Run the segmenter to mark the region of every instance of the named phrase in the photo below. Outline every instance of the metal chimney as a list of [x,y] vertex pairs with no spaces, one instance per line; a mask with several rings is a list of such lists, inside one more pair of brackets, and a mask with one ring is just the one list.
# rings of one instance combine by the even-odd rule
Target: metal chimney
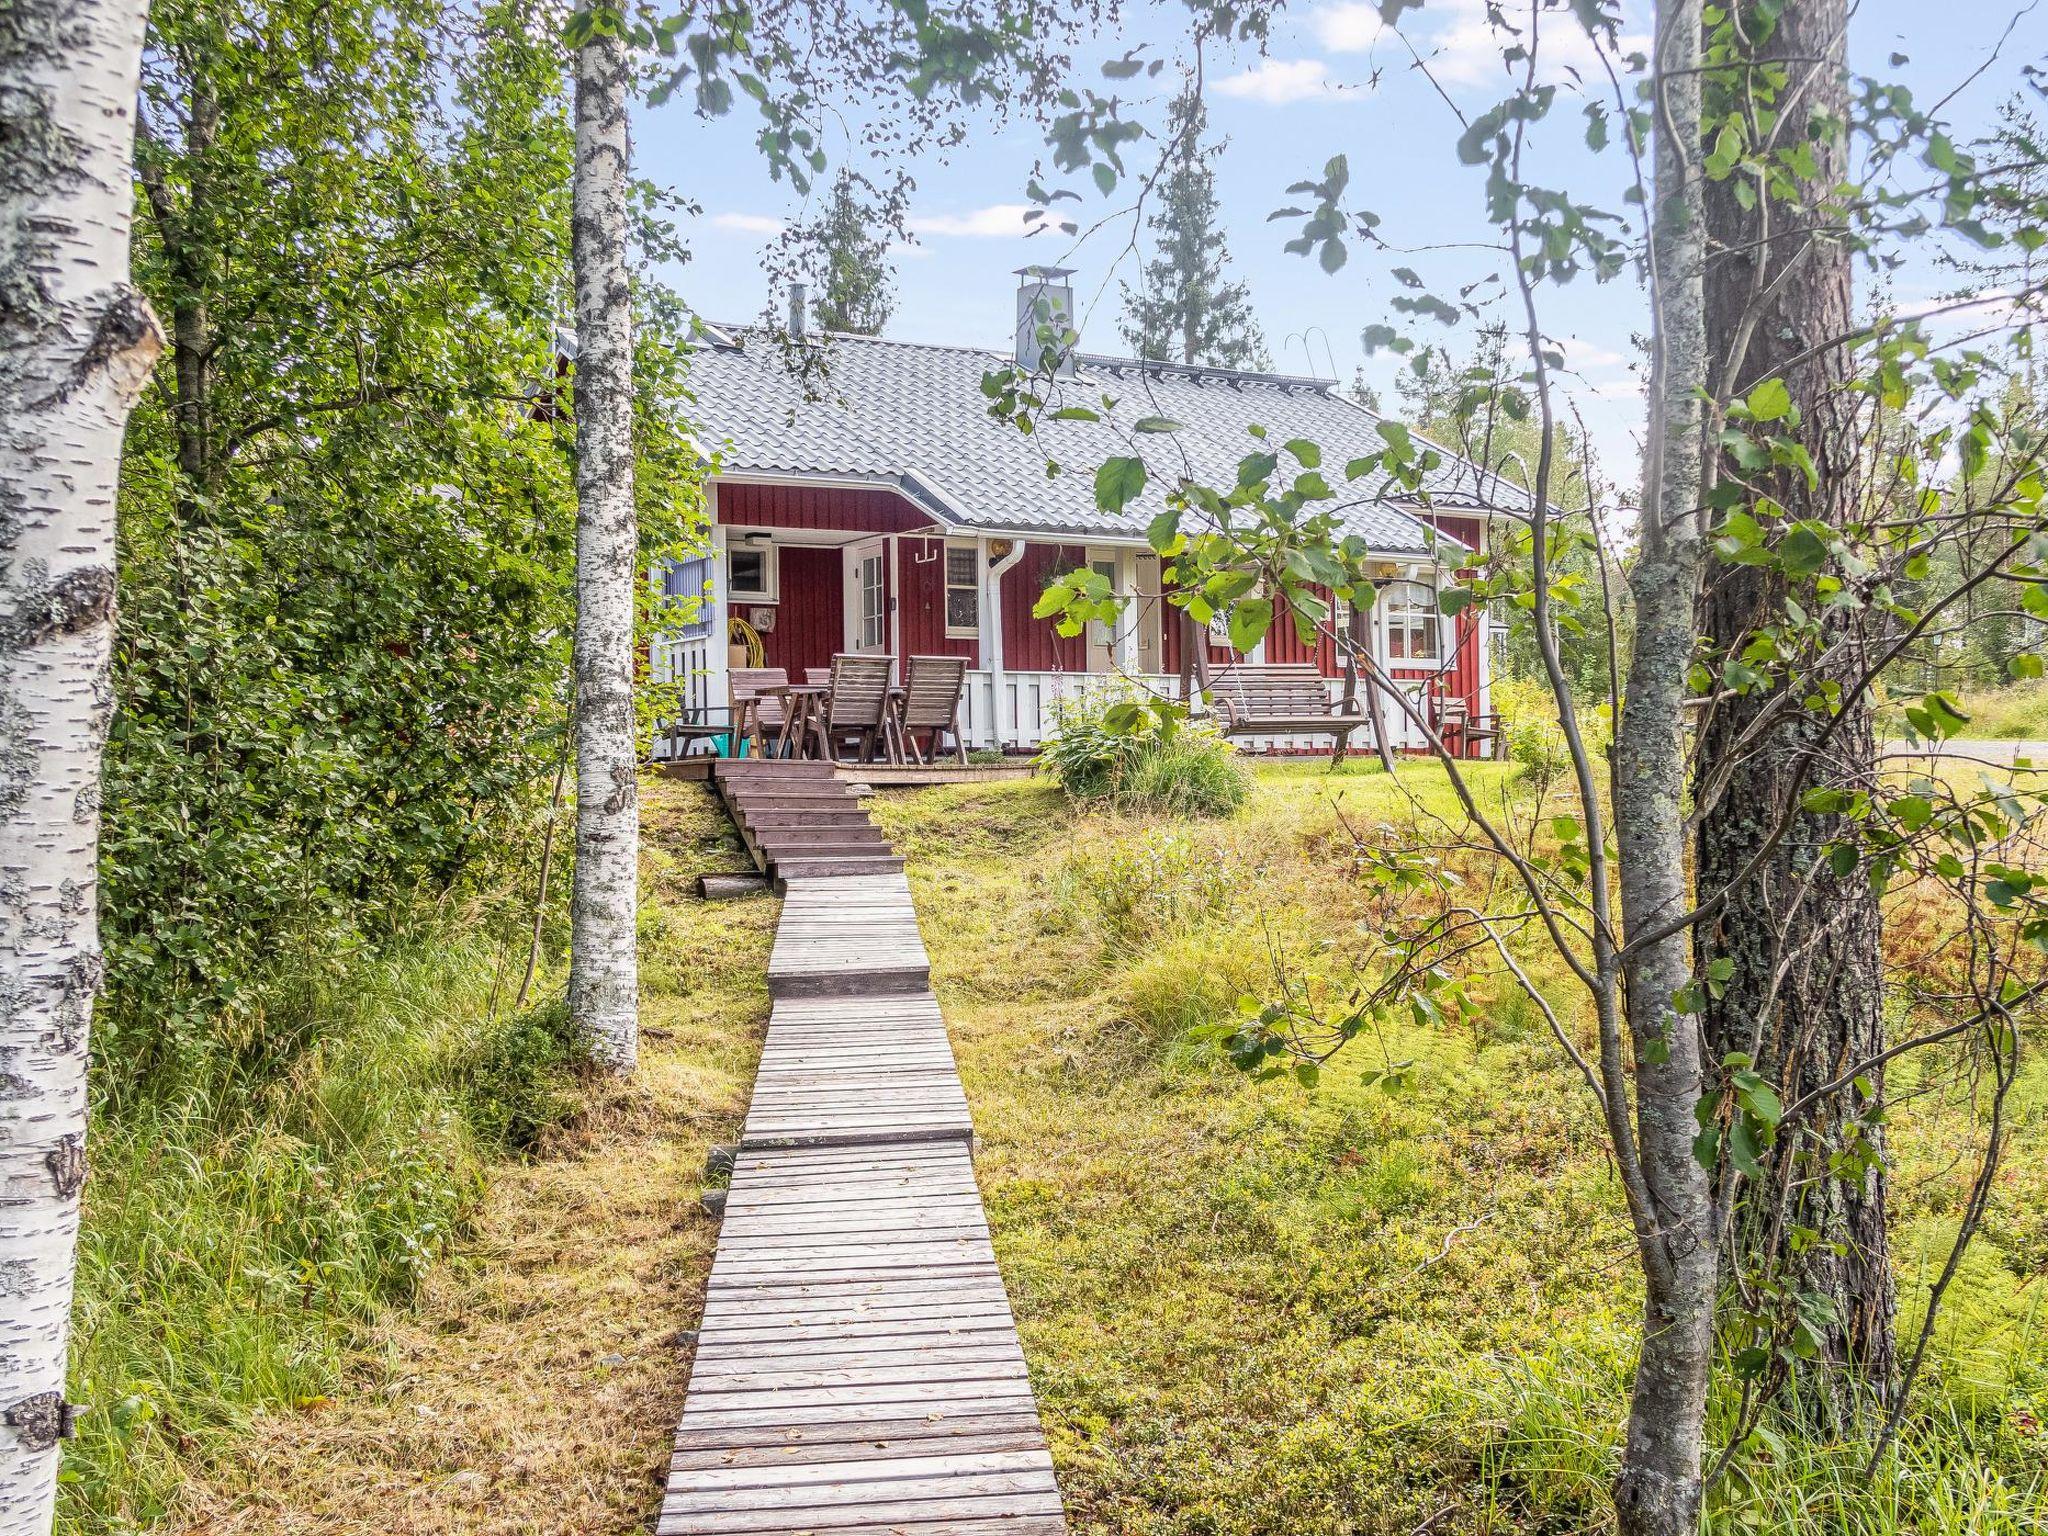
[[802,282],[793,282],[789,289],[787,330],[791,336],[799,339],[805,336],[807,328],[807,285]]
[[[1059,344],[1062,336],[1076,328],[1072,285],[1069,281],[1074,269],[1039,265],[1016,269],[1019,280],[1016,302],[1016,360],[1020,366],[1036,372],[1046,352]],[[1074,372],[1073,355],[1077,342],[1060,358],[1057,373],[1068,377]]]

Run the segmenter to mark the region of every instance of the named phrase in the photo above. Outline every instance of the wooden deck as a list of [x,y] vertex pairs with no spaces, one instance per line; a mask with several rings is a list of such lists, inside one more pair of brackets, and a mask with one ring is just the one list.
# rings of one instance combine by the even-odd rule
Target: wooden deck
[[730,1187],[657,1536],[1064,1536],[1063,1509],[972,1169],[972,1125],[902,874],[791,878],[769,972],[775,1004]]

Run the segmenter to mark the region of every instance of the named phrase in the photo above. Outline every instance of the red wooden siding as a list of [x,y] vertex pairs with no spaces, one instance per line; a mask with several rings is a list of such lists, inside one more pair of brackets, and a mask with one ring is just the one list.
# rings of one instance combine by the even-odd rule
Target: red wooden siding
[[1023,555],[1001,578],[1004,642],[1004,665],[1007,670],[1086,672],[1086,636],[1061,637],[1056,631],[1054,620],[1033,618],[1033,607],[1053,577],[1085,563],[1085,547],[1061,547],[1034,543],[1027,546]]
[[947,637],[945,619],[945,539],[912,537],[897,539],[896,582],[900,644],[902,655],[965,656],[972,667],[980,665],[977,639]]
[[903,497],[891,491],[782,484],[737,484],[720,482],[716,494],[716,517],[720,524],[807,530],[878,533],[899,533],[932,527],[932,518]]
[[1422,514],[1424,520],[1442,532],[1458,540],[1479,554],[1483,554],[1485,547],[1483,519],[1475,515],[1433,512]]
[[[774,629],[762,636],[767,666],[786,668],[792,680],[801,681],[807,667],[829,667],[832,655],[844,647],[844,554],[840,548],[785,545],[779,549],[779,596]],[[737,603],[734,610],[743,618],[750,604]]]
[[[1327,618],[1312,632],[1307,643],[1298,637],[1292,608],[1283,597],[1276,602],[1274,618],[1267,637],[1265,654],[1268,661],[1278,663],[1314,663],[1326,677],[1341,673],[1333,638],[1326,632]],[[1318,587],[1317,592],[1328,602],[1328,592]]]

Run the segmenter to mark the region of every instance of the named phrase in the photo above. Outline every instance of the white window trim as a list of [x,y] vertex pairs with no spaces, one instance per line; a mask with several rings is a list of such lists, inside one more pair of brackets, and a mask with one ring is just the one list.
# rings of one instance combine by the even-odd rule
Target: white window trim
[[[945,634],[948,639],[977,640],[981,633],[981,617],[986,604],[985,585],[985,567],[979,541],[946,540],[943,546],[942,561],[942,616],[945,620]],[[967,587],[975,592],[976,617],[973,624],[957,625],[952,622],[950,597],[953,590],[960,589],[950,579],[951,556],[957,550],[972,556],[974,579]]]
[[[1441,609],[1436,587],[1412,575],[1388,581],[1381,589],[1383,596],[1401,587],[1413,588],[1427,594],[1428,604],[1426,615],[1435,639],[1434,654],[1427,657],[1395,657],[1392,653],[1393,634],[1397,626],[1396,610],[1391,602],[1381,606],[1383,643],[1386,663],[1393,666],[1441,666],[1450,658],[1453,647],[1446,630],[1446,618]],[[1418,606],[1403,612],[1423,612]]]
[[[779,545],[772,543],[762,544],[728,540],[723,567],[725,595],[729,603],[736,605],[772,605],[779,602]],[[765,591],[740,591],[732,583],[732,556],[736,551],[762,554]]]

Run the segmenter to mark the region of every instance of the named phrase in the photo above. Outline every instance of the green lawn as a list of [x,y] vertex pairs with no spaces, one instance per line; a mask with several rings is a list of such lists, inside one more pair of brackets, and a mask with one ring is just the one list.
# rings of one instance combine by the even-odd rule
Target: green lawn
[[[1077,1529],[1093,1536],[1224,1536],[1597,1530],[1635,1338],[1636,1287],[1630,1242],[1590,1101],[1527,1004],[1504,992],[1475,1028],[1401,1031],[1384,1050],[1420,1063],[1413,1090],[1397,1097],[1359,1083],[1379,1048],[1361,1041],[1354,1070],[1327,1070],[1318,1089],[1249,1081],[1195,1059],[1186,1030],[1232,1010],[1239,993],[1270,994],[1275,962],[1342,976],[1369,894],[1349,879],[1333,796],[1356,828],[1412,814],[1376,766],[1332,775],[1315,764],[1261,767],[1252,804],[1222,823],[1169,823],[1074,812],[1043,783],[951,787],[883,801],[880,814],[904,849],[976,1118],[991,1219]],[[2048,1267],[2039,1218],[2048,1172],[2043,1072],[2032,1070],[2020,1142],[1987,1239],[1973,1256],[1897,1473],[1876,1491],[1832,1503],[1848,1456],[1797,1450],[1750,1488],[1731,1488],[1718,1522],[1727,1528],[2039,1532],[2048,1466],[2048,1352],[2035,1311]],[[1933,1094],[1900,1110],[1899,1253],[1909,1312],[1954,1205],[1965,1111]],[[1428,814],[1457,817],[1440,769],[1415,763],[1400,776]],[[1506,767],[1475,770],[1487,795],[1517,795]],[[1536,973],[1554,1002],[1573,1001],[1554,963]]]

